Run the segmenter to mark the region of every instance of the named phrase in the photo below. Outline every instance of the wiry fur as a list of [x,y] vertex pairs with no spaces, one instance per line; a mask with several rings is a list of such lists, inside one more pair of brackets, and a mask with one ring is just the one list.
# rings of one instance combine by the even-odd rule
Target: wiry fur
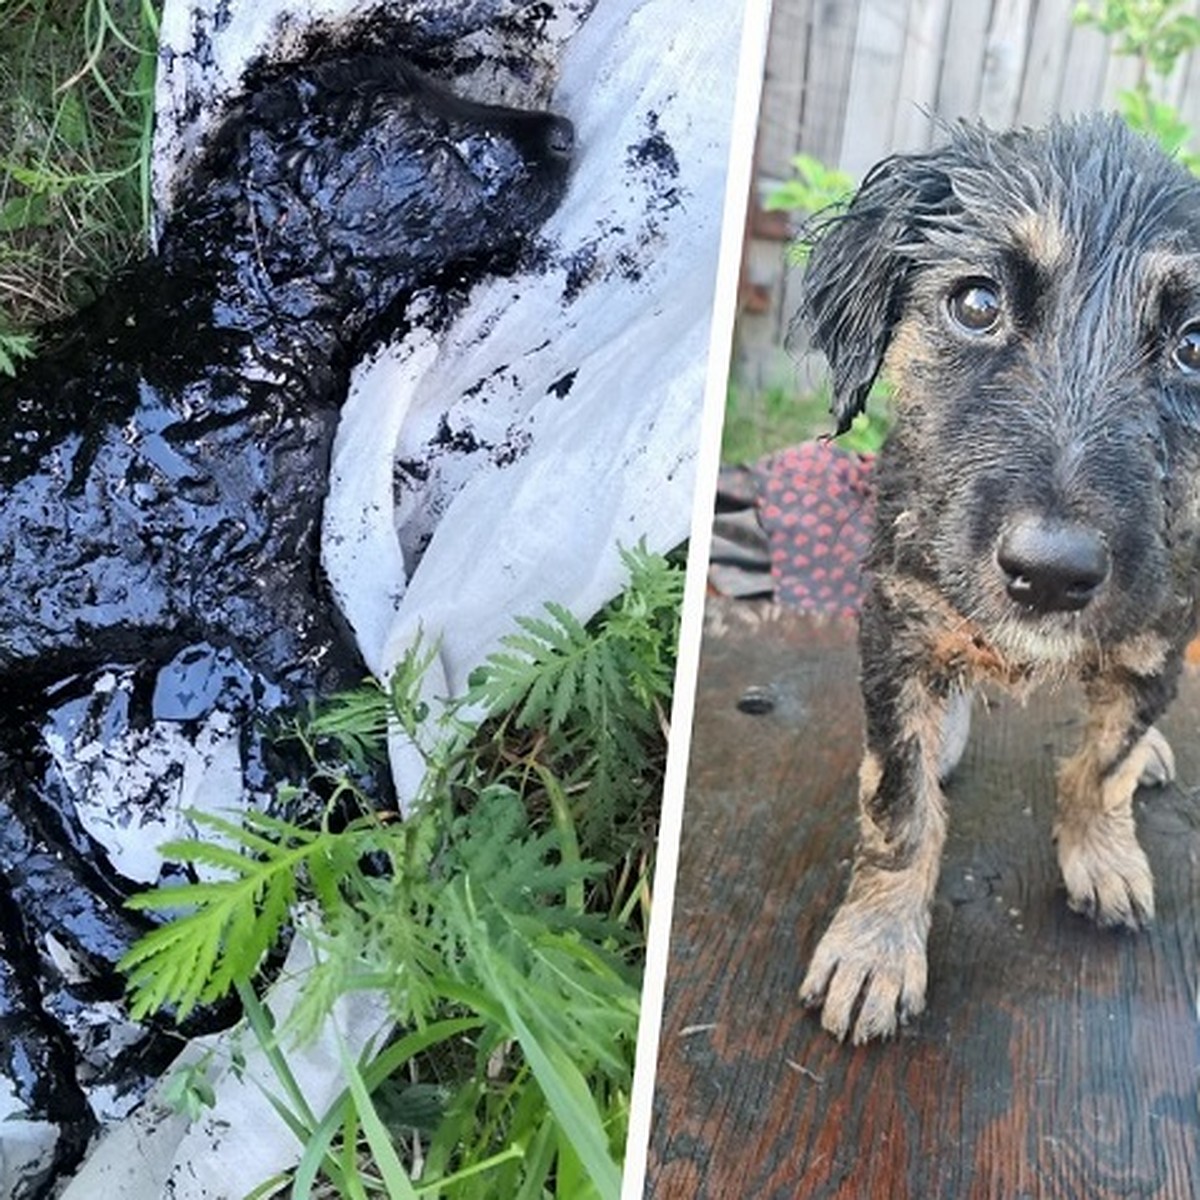
[[[1174,695],[1184,648],[1194,628],[1200,500],[1200,182],[1114,118],[1090,118],[1041,130],[996,134],[978,126],[959,126],[942,150],[889,159],[872,170],[848,209],[822,229],[809,264],[801,320],[832,366],[837,427],[846,429],[882,368],[894,386],[895,425],[878,463],[877,511],[860,635],[867,738],[860,790],[861,838],[849,892],[814,955],[800,992],[834,1035],[859,1041],[890,1033],[925,1005],[925,938],[947,820],[939,778],[953,765],[955,738],[942,736],[947,714],[961,716],[961,695],[985,679],[1018,689],[1075,678],[1083,684],[1088,714],[1082,747],[1060,767],[1055,835],[1069,904],[1104,924],[1136,927],[1153,917],[1152,874],[1135,835],[1131,800],[1140,777],[1167,779],[1173,770],[1168,746],[1152,726]],[[1034,607],[1021,599],[1026,580],[1002,563],[1002,550],[1027,529],[1085,531],[1102,577],[1079,604]],[[979,283],[996,300],[993,325],[980,331],[960,321],[962,295]]]

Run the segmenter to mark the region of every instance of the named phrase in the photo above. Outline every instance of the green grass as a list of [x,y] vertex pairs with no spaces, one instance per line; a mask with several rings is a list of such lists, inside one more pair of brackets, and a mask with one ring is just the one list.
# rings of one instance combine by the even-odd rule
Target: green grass
[[115,268],[145,247],[150,217],[149,164],[158,4],[145,0],[0,0],[0,371],[12,371],[13,361],[31,351],[31,333],[38,325],[61,316],[92,298]]
[[758,392],[731,384],[727,394],[726,416],[722,439],[722,462],[748,464],[765,454],[832,430],[833,426],[828,410],[828,395],[819,393],[803,396],[782,383]]
[[[757,392],[730,383],[722,442],[722,462],[734,464],[750,464],[765,455],[802,441],[833,433],[835,426],[829,411],[830,398],[827,388],[808,394],[799,394],[785,385],[779,385]],[[889,423],[885,388],[881,384],[873,394],[867,413],[856,418],[850,430],[838,438],[837,445],[859,452],[873,452],[882,445]]]

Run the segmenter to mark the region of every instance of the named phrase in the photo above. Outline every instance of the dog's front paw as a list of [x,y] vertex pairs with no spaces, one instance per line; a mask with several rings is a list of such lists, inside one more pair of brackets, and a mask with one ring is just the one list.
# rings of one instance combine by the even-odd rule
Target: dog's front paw
[[1085,822],[1062,822],[1055,831],[1058,847],[1058,857],[1071,909],[1094,918],[1100,925],[1139,928],[1152,920],[1154,913],[1153,879],[1148,861],[1137,841],[1131,814],[1100,813]]
[[927,972],[926,945],[929,918],[922,908],[906,914],[884,911],[866,901],[849,900],[841,906],[817,948],[799,993],[803,1004],[821,1008],[822,1027],[842,1041],[849,1033],[854,1044],[894,1034],[898,1026],[924,1009]]

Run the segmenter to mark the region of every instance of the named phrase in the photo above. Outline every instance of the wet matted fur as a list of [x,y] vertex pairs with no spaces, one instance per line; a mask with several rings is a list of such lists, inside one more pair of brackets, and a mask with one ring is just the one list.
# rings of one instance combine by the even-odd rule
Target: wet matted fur
[[1139,780],[1164,780],[1173,773],[1170,749],[1152,725],[1174,696],[1185,645],[1194,630],[1200,502],[1200,181],[1114,118],[1093,117],[1040,130],[994,133],[977,126],[958,126],[942,150],[885,160],[870,173],[847,210],[821,230],[807,270],[801,319],[832,366],[837,424],[845,430],[881,369],[894,386],[895,425],[879,460],[877,512],[859,634],[867,741],[860,776],[860,839],[848,893],[816,950],[800,993],[832,1034],[859,1042],[890,1033],[925,1006],[927,932],[947,820],[941,781],[961,752],[972,686],[988,679],[1018,689],[1071,678],[1080,681],[1088,705],[1082,746],[1060,767],[1054,838],[1070,906],[1106,925],[1137,927],[1154,916],[1153,879],[1133,826],[1132,797]]
[[168,659],[191,642],[228,646],[275,683],[294,676],[302,694],[326,674],[339,642],[318,570],[319,528],[332,438],[351,369],[374,335],[402,324],[402,309],[421,288],[445,296],[519,247],[557,206],[567,186],[573,136],[569,121],[551,114],[480,104],[457,97],[395,56],[348,56],[278,68],[231,106],[185,180],[154,255],[127,268],[96,303],[47,335],[42,354],[15,379],[0,383],[0,688],[28,692],[97,664]]

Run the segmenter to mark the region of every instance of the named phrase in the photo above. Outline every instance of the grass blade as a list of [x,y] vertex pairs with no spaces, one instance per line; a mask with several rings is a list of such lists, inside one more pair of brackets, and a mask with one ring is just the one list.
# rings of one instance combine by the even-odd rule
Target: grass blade
[[363,1078],[339,1034],[339,1053],[357,1118],[385,1185],[390,1200],[419,1200],[418,1194],[399,1159],[389,1133],[379,1117]]

